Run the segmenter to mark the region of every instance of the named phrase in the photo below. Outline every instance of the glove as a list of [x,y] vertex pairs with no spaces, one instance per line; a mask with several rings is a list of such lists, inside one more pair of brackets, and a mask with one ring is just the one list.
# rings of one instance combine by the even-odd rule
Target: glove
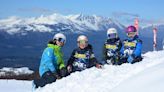
[[68,68],[67,69],[68,73],[71,73],[72,71],[72,66],[70,65],[66,67]]
[[113,51],[108,51],[107,54],[108,57],[110,57],[114,55],[112,52]]
[[67,75],[67,69],[66,68],[62,68],[60,71],[60,76],[62,77],[66,77]]
[[132,63],[134,59],[132,56],[129,56],[127,60],[129,62],[127,63]]
[[110,65],[112,65],[111,59],[109,60],[107,60],[106,63]]
[[96,66],[96,68],[101,69],[102,69],[102,65],[97,63]]

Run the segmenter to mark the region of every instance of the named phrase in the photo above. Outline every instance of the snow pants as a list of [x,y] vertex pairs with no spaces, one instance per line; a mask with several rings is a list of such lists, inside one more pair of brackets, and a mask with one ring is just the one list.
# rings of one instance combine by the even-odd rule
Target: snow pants
[[56,81],[57,78],[56,77],[52,72],[48,71],[47,73],[46,71],[40,79],[36,79],[34,80],[35,88],[41,87],[45,86],[45,85]]
[[59,79],[68,75],[67,70],[64,68],[63,68],[55,74],[50,71],[44,73],[43,76],[42,75],[40,79],[36,79],[34,80],[35,88],[42,87],[46,85],[47,84],[49,84],[56,81],[56,79]]

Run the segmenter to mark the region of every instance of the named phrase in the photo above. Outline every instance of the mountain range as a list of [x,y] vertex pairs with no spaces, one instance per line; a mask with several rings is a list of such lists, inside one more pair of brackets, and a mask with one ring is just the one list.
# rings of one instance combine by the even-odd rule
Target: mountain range
[[[114,20],[114,19],[101,16],[91,15],[85,15],[81,14],[64,16],[65,15],[57,14],[52,14],[52,15],[36,17],[27,18],[15,17],[10,17],[6,19],[1,19],[0,22],[0,43],[1,41],[0,48],[0,67],[7,66],[19,67],[26,66],[33,68],[31,69],[35,69],[37,68],[39,64],[39,60],[43,51],[46,46],[47,42],[52,39],[54,34],[60,32],[64,33],[65,34],[67,38],[67,42],[63,49],[63,50],[65,54],[65,59],[66,61],[69,57],[72,51],[76,46],[76,41],[77,37],[81,34],[84,34],[88,36],[89,40],[89,42],[93,45],[94,51],[98,59],[101,61],[102,51],[102,47],[104,42],[106,38],[106,30],[111,27],[113,27],[117,29],[120,37],[122,40],[126,37],[126,35],[124,31],[126,27],[125,25],[121,24],[121,22]],[[153,26],[148,26],[146,27],[141,27],[139,31],[140,33],[140,37],[143,41],[143,52],[147,51],[152,50],[153,38],[153,31],[152,33]],[[164,25],[160,24],[161,25],[156,26],[158,30],[158,35],[157,39],[158,43],[158,49],[160,50],[162,47],[162,43],[164,32]]]

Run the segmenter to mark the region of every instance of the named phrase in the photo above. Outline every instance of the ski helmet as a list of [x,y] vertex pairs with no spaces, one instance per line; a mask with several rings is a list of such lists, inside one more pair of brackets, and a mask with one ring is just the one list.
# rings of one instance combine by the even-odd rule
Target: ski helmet
[[88,42],[88,38],[84,35],[80,35],[77,39],[78,42],[82,40]]
[[65,35],[61,33],[58,33],[54,35],[53,40],[56,40],[66,43],[66,36]]
[[109,28],[107,31],[107,37],[110,39],[119,37],[118,36],[118,34],[116,29],[114,28]]
[[136,35],[137,31],[136,27],[132,26],[128,26],[126,30],[127,36],[131,38],[132,38]]
[[132,26],[128,26],[126,30],[126,33],[133,32],[137,32],[137,31],[136,27],[135,27],[131,25]]

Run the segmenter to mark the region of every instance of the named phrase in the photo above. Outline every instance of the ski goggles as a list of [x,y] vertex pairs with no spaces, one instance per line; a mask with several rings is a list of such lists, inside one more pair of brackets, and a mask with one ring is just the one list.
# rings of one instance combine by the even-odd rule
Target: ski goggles
[[117,34],[115,33],[111,34],[108,34],[108,38],[110,39],[118,37],[117,36]]
[[65,43],[65,39],[61,38],[58,38],[58,41],[62,43]]
[[136,35],[136,32],[130,32],[126,34],[130,37],[132,37]]
[[77,42],[80,44],[87,44],[88,42],[84,40],[81,40]]

